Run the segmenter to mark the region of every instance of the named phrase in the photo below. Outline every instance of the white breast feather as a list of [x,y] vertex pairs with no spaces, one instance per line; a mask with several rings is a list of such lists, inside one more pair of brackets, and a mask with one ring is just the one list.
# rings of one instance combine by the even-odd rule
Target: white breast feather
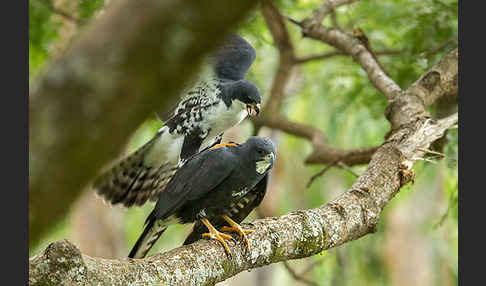
[[[181,132],[183,127],[187,128],[190,130],[197,127],[204,131],[201,137],[206,139],[202,143],[200,150],[204,149],[214,142],[214,138],[228,129],[238,124],[248,116],[245,103],[235,99],[229,109],[226,105],[218,96],[221,91],[218,88],[219,81],[212,73],[198,78],[201,79],[190,88],[184,90],[181,102],[176,109],[175,114],[184,109],[185,104],[197,102],[198,104],[211,105],[205,112],[206,116],[203,121],[197,121],[199,113],[194,110],[194,116],[185,117],[182,126],[178,126],[175,134],[170,134],[166,126],[162,127],[167,129],[154,144],[145,158],[144,163],[149,166],[158,166],[163,163],[170,162],[174,164],[178,162],[184,138]],[[214,105],[211,104],[217,101],[220,103]],[[206,132],[210,129],[210,133]]]
[[166,130],[158,139],[150,149],[144,160],[144,164],[148,166],[159,166],[164,163],[168,163],[177,164],[178,162],[184,138],[182,135],[175,134],[171,134],[168,132],[168,128],[169,127],[165,126],[161,128]]
[[210,132],[202,144],[200,150],[205,148],[212,143],[212,138],[222,133],[228,129],[238,124],[247,117],[246,105],[238,100],[234,100],[229,108],[227,107],[225,103],[221,100],[219,104],[215,105],[208,113],[209,114],[201,125],[203,130],[207,130],[211,128]]

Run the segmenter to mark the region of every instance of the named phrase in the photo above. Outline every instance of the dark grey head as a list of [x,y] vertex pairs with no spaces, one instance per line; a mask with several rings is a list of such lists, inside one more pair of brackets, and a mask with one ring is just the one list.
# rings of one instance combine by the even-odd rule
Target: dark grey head
[[255,51],[251,44],[237,34],[231,34],[217,51],[213,54],[214,70],[218,78],[234,80],[240,80],[244,78],[249,68],[255,59],[256,55]]
[[237,100],[245,104],[249,115],[252,116],[258,115],[260,111],[261,100],[261,96],[259,91],[257,87],[252,83],[246,80],[237,81],[225,84],[223,88],[224,90],[224,99],[228,106],[232,104],[232,101]]
[[272,168],[274,161],[276,157],[276,149],[275,145],[271,139],[257,136],[252,136],[244,143],[238,146],[249,154],[249,159],[256,162],[256,171],[261,174],[263,174]]

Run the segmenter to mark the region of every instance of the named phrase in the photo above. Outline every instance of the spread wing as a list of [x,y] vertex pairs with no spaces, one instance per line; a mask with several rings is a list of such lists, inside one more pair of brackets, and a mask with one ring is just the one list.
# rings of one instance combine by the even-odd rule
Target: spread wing
[[256,58],[256,52],[252,45],[242,37],[236,34],[232,34],[220,48],[213,54],[214,70],[218,78],[222,79],[239,80],[244,79],[248,70]]
[[157,117],[162,121],[166,121],[166,118],[171,117],[168,121],[173,120],[183,119],[187,118],[188,112],[194,112],[201,108],[206,108],[212,105],[217,98],[220,91],[221,80],[217,76],[214,71],[213,65],[209,61],[205,61],[202,65],[197,75],[193,79],[186,83],[180,92],[180,100],[177,105],[168,112],[167,112],[165,108],[156,112]]
[[154,201],[158,196],[158,194],[167,184],[177,168],[177,164],[172,164],[169,162],[161,163],[160,166],[149,166],[144,163],[145,158],[158,139],[164,131],[159,131],[152,139],[136,151],[116,164],[112,168],[101,175],[93,182],[93,186],[96,190],[98,195],[102,196],[104,200],[112,204],[123,204],[126,208],[135,205],[141,206],[148,200]]
[[213,76],[215,75],[204,75],[197,81],[191,84],[189,89],[182,92],[182,98],[178,105],[175,109],[171,118],[167,120],[166,124],[170,129],[171,134],[174,130],[179,134],[187,134],[187,131],[198,122],[202,121],[207,110],[218,103],[220,100],[218,96],[221,92],[220,85],[220,81]]
[[[182,100],[178,105],[173,113],[174,116],[181,115],[187,111],[194,107],[204,107],[208,101],[213,101],[213,96],[217,96],[219,87],[222,81],[228,81],[226,80],[236,81],[244,79],[249,69],[256,57],[256,51],[250,43],[237,34],[233,34],[211,55],[209,60],[204,62],[198,76],[186,85],[186,89],[182,91]],[[162,119],[167,118],[161,111],[156,114]]]
[[[230,217],[237,223],[241,223],[251,212],[255,208],[261,203],[265,195],[268,183],[269,177],[268,172],[253,189],[245,196],[238,202],[242,204],[235,203],[233,208],[231,209],[231,213]],[[207,232],[207,228],[198,220],[194,225],[192,232],[189,234],[184,242],[184,245],[190,244],[202,238],[202,234]],[[223,226],[228,225],[226,221],[221,217],[219,217],[211,220],[212,225],[219,229]]]
[[229,178],[235,170],[237,164],[231,164],[232,154],[224,148],[219,149],[209,150],[191,158],[181,167],[178,170],[166,187],[165,191],[160,193],[159,198],[154,210],[154,216],[158,219],[165,219],[172,215],[180,207],[190,200],[195,200],[202,197],[213,190],[219,185]]

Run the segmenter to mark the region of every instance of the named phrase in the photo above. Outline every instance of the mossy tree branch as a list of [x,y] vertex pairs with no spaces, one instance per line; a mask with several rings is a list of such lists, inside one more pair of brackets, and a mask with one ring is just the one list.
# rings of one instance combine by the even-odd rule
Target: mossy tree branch
[[[406,101],[397,108],[389,108],[389,117],[403,119],[399,126],[375,152],[366,170],[348,190],[330,202],[313,209],[295,211],[280,217],[271,217],[257,220],[245,225],[256,231],[248,236],[252,250],[247,253],[241,244],[231,245],[232,257],[227,257],[218,241],[200,240],[193,244],[181,247],[140,260],[127,259],[113,260],[94,258],[81,254],[74,245],[66,241],[60,241],[52,244],[43,252],[31,258],[29,262],[30,285],[62,284],[68,281],[74,285],[105,283],[119,285],[142,284],[197,285],[212,285],[246,270],[282,261],[312,256],[325,250],[359,238],[367,234],[375,232],[380,215],[385,206],[395,196],[402,186],[413,179],[413,162],[424,155],[424,151],[448,129],[456,125],[458,120],[457,113],[439,120],[432,120],[428,114],[423,112],[429,96],[433,96],[435,100],[449,93],[449,81],[434,81],[434,86],[421,94],[423,104],[419,106],[412,101]],[[417,87],[430,72],[437,72],[441,78],[458,73],[457,66],[457,49],[449,54],[437,65],[425,74],[403,94],[409,97],[417,97]],[[435,89],[443,91],[442,95],[434,94]],[[399,116],[394,115],[395,112],[406,113]]]

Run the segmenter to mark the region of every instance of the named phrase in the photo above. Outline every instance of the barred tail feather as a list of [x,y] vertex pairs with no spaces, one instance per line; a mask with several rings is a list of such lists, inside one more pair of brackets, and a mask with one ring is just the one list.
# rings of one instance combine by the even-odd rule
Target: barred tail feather
[[128,255],[129,258],[135,258],[139,259],[144,258],[158,239],[167,228],[163,221],[155,219],[151,213],[148,219],[146,226],[143,232]]
[[170,163],[162,163],[158,166],[145,166],[144,161],[146,156],[156,139],[160,137],[162,130],[157,135],[135,152],[121,161],[109,170],[103,174],[94,182],[93,187],[97,190],[97,194],[103,197],[104,200],[112,204],[122,204],[126,207],[130,207],[133,205],[141,206],[149,200],[153,201],[157,200],[159,194],[165,187],[174,174],[177,166]]

